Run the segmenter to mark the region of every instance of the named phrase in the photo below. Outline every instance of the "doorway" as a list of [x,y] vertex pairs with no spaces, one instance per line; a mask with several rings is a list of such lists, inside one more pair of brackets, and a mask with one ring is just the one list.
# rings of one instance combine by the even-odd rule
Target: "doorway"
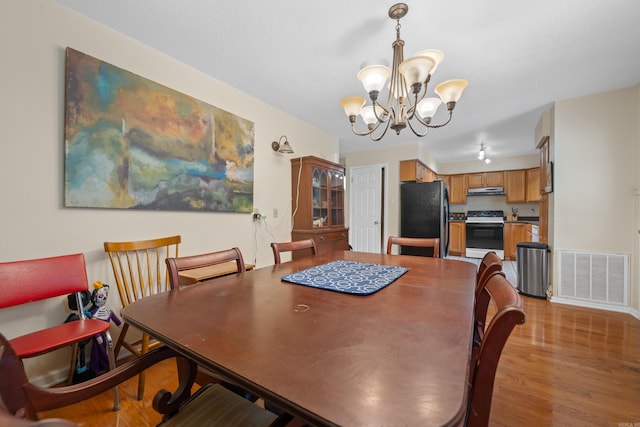
[[384,246],[383,239],[386,232],[385,215],[386,198],[385,193],[386,180],[385,173],[388,166],[381,164],[350,168],[350,210],[350,234],[349,241],[354,251],[381,253]]

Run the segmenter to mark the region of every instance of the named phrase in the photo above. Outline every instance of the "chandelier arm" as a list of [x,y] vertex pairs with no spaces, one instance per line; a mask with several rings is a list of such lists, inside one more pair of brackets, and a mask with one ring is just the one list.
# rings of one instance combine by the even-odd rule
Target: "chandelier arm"
[[413,126],[412,122],[411,120],[407,120],[409,127],[414,134],[418,137],[423,137],[428,133],[429,129],[429,128],[425,123],[420,120],[418,115],[415,115],[419,122],[424,125],[427,126],[424,131],[423,133],[418,132]]
[[[373,106],[373,111],[374,115],[378,121],[378,124],[388,121],[391,115],[388,109],[386,108],[375,100],[372,100]],[[377,107],[381,108],[384,114],[380,117],[377,112]],[[386,119],[385,117],[386,114]]]
[[[385,128],[381,135],[377,137],[374,137],[373,135],[373,131],[372,131],[370,135],[369,135],[372,141],[376,142],[381,140],[385,135],[388,129],[390,124],[390,120],[387,120],[386,123]],[[376,126],[376,128],[374,130],[377,129],[378,126]]]
[[418,98],[418,94],[414,94],[414,103],[409,103],[410,107],[407,110],[407,121],[408,121],[412,120],[414,116],[419,120],[421,121],[416,113],[418,103],[423,99],[426,93],[426,91],[425,90],[419,100]]
[[435,125],[430,124],[425,122],[420,119],[419,115],[415,115],[415,117],[420,123],[429,128],[438,128],[442,127],[446,125],[452,120],[453,110],[449,110],[449,116],[447,121],[443,123]]
[[372,129],[364,132],[357,131],[355,126],[355,122],[352,123],[351,124],[352,131],[355,135],[360,136],[366,136],[370,135],[379,127],[380,123],[379,121]]

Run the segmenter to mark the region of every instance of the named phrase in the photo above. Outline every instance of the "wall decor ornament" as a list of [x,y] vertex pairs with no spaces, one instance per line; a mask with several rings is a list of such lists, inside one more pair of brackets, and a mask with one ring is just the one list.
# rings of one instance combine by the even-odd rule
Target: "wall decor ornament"
[[254,123],[194,98],[73,49],[67,47],[65,82],[65,188],[64,203],[66,207],[235,212],[250,213],[253,208]]

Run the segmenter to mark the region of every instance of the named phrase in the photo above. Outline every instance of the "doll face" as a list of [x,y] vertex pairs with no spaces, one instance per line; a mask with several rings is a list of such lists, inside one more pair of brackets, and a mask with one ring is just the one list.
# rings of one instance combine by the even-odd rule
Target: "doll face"
[[108,286],[104,285],[104,286],[94,291],[93,300],[94,305],[101,307],[105,305],[107,300],[109,290]]

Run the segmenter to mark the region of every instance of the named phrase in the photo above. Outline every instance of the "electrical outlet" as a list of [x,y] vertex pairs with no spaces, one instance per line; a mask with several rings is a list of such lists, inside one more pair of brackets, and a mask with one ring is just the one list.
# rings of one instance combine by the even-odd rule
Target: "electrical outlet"
[[259,213],[254,213],[253,216],[253,220],[254,222],[256,221],[260,221],[258,220],[262,219],[262,215]]
[[274,219],[277,218],[278,218],[278,210],[277,208],[273,208],[273,215],[272,215]]

